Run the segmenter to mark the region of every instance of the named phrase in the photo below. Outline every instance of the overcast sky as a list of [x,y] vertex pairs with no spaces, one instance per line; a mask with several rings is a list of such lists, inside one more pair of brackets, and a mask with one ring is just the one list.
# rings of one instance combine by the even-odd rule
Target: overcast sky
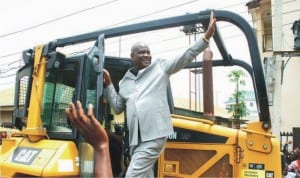
[[55,39],[89,32],[105,28],[155,19],[166,17],[181,15],[188,13],[193,13],[208,9],[219,9],[233,11],[243,16],[246,20],[251,21],[250,15],[248,13],[246,3],[250,0],[210,0],[208,1],[200,0],[110,0],[20,0],[1,0],[0,6],[0,89],[8,85],[13,85],[14,74],[19,64],[21,52],[25,49],[31,48],[36,45],[46,43]]

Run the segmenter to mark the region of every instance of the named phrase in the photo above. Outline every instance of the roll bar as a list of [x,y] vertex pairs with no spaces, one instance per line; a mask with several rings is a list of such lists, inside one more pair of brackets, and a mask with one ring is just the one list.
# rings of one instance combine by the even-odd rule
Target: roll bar
[[[251,66],[244,61],[233,58],[228,52],[220,34],[217,28],[213,38],[222,57],[222,60],[213,60],[213,66],[230,66],[237,65],[246,69],[250,74],[253,80],[253,84],[258,105],[259,119],[263,124],[263,129],[268,129],[271,127],[270,118],[269,107],[263,69],[257,41],[252,29],[247,21],[239,15],[230,11],[220,10],[213,10],[218,24],[218,21],[223,21],[228,22],[238,27],[244,34],[247,40],[251,62]],[[209,22],[211,10],[204,10],[197,13],[178,16],[149,21],[145,22],[128,25],[106,29],[102,29],[97,31],[63,38],[56,39],[55,41],[51,42],[51,46],[54,48],[96,40],[100,34],[105,34],[105,38],[110,38],[125,35],[155,30],[201,23],[206,29]],[[202,65],[201,61],[198,65]]]

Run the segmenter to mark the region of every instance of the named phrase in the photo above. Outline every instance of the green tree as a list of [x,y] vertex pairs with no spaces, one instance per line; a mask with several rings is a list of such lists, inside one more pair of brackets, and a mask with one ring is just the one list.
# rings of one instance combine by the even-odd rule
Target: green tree
[[234,104],[230,105],[228,109],[229,112],[232,112],[232,115],[233,119],[237,120],[237,126],[239,129],[240,125],[240,120],[242,117],[247,115],[247,108],[245,102],[244,103],[245,97],[245,91],[240,90],[240,86],[244,86],[246,84],[245,79],[246,75],[245,74],[242,70],[232,70],[228,75],[230,82],[235,83],[235,90],[231,97],[229,99],[230,101],[234,101]]

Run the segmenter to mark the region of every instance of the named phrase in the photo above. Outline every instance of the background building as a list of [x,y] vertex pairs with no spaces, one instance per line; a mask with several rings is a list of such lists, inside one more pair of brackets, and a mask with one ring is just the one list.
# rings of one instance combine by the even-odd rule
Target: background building
[[[298,91],[300,90],[300,82],[297,81],[300,74],[300,55],[299,36],[297,37],[300,33],[296,33],[295,29],[299,30],[300,26],[299,22],[300,16],[300,0],[254,0],[247,3],[249,12],[252,16],[254,29],[256,34],[262,57],[265,71],[265,76],[269,98],[271,117],[273,126],[272,129],[273,133],[280,137],[280,132],[291,132],[300,126],[299,112],[300,106],[300,96]],[[300,145],[297,140],[300,140],[297,136],[300,133],[294,132],[294,147]],[[282,142],[287,142],[283,138]]]
[[0,97],[1,97],[0,102],[0,126],[5,126],[10,125],[12,118],[13,108],[14,90],[13,88],[7,88],[9,89],[1,90]]

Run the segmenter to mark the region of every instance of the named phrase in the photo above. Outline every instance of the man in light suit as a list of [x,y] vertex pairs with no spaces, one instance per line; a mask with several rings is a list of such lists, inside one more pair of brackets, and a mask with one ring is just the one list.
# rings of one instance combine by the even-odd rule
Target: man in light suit
[[[209,26],[202,39],[199,40],[181,55],[174,59],[170,60],[159,59],[151,64],[151,57],[150,50],[147,44],[140,42],[135,43],[131,49],[131,57],[133,64],[133,68],[129,69],[122,79],[119,83],[119,92],[117,93],[113,85],[108,71],[104,69],[104,82],[105,86],[104,95],[117,114],[123,112],[126,107],[127,126],[129,131],[129,141],[131,156],[131,161],[127,170],[126,177],[153,177],[153,167],[157,159],[164,148],[168,135],[172,134],[173,130],[167,98],[167,87],[170,76],[184,67],[188,64],[200,53],[208,47],[210,37],[214,34],[216,20],[212,11],[211,14]],[[206,55],[213,55],[209,51]]]

